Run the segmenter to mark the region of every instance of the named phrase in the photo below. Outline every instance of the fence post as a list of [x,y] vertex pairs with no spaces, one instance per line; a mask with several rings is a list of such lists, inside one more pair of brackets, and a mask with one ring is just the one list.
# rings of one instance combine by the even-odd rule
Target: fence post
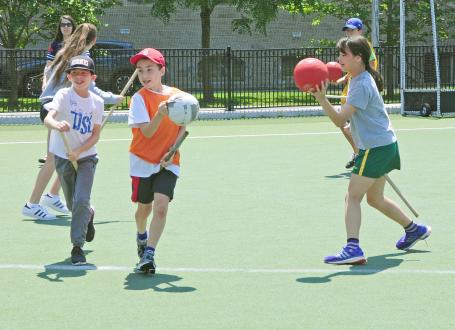
[[226,66],[227,82],[227,100],[226,105],[227,111],[231,111],[233,110],[232,103],[232,57],[231,48],[229,45],[226,50],[226,62],[227,68]]

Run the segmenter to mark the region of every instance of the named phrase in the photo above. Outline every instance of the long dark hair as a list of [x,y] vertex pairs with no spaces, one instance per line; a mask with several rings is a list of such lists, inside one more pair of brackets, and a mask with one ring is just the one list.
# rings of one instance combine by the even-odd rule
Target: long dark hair
[[362,36],[355,36],[351,37],[345,37],[340,39],[337,43],[337,48],[342,54],[346,54],[346,48],[355,56],[360,56],[365,66],[366,71],[368,71],[371,75],[375,81],[377,87],[380,92],[383,90],[384,85],[382,76],[375,70],[371,67],[369,61],[371,54],[371,47],[366,38]]
[[56,34],[54,38],[55,41],[59,41],[59,42],[63,41],[63,33],[62,35],[60,24],[61,24],[63,19],[70,21],[72,25],[72,32],[73,34],[76,28],[76,23],[74,19],[69,15],[62,15],[59,20],[58,26],[57,27]]

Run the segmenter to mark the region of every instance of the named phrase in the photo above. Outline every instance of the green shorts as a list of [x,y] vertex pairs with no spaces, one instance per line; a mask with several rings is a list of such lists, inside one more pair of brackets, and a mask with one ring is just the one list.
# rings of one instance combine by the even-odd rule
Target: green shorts
[[381,177],[395,169],[400,169],[400,156],[397,142],[387,145],[364,150],[360,149],[358,155],[355,160],[355,164],[351,172],[361,176],[372,178],[377,178]]

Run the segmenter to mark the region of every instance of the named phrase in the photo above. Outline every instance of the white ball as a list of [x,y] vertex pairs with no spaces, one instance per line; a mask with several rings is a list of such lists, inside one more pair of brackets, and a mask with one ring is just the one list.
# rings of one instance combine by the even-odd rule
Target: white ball
[[189,124],[196,119],[199,111],[199,103],[197,99],[189,93],[184,92],[180,92],[173,95],[169,98],[167,103],[168,105],[169,119],[179,126],[185,126]]

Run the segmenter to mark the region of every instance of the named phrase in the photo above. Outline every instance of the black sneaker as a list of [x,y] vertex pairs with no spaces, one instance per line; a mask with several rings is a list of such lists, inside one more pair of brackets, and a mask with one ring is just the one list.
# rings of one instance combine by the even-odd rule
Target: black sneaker
[[89,242],[93,241],[95,234],[94,218],[95,212],[95,210],[92,206],[91,209],[91,217],[89,222],[88,225],[86,236],[86,241]]
[[136,239],[137,241],[137,249],[138,257],[141,258],[142,258],[143,255],[147,244],[147,240],[142,240]]
[[71,252],[71,259],[72,265],[82,265],[86,264],[86,260],[84,252],[79,246],[74,246]]
[[146,251],[137,265],[136,270],[139,271],[150,274],[155,274],[156,266],[154,259],[154,253],[150,251]]
[[47,158],[47,156],[42,157],[44,158],[39,158],[38,161],[39,163],[44,164],[46,162]]
[[355,161],[357,156],[358,155],[354,154],[352,155],[352,159],[346,163],[345,168],[348,169],[352,168],[355,164]]

